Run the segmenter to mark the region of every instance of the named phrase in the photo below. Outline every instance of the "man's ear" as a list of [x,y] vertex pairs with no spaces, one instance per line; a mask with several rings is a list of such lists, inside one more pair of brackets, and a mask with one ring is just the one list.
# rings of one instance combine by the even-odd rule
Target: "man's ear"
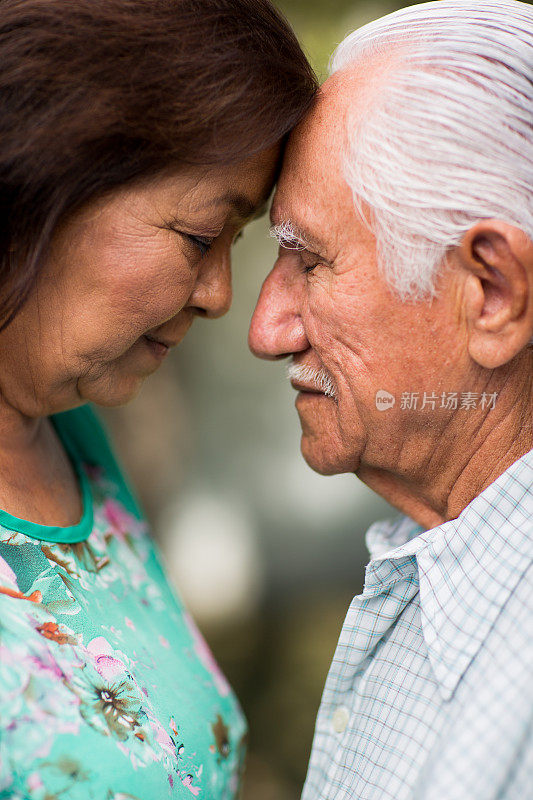
[[472,359],[485,368],[494,369],[508,362],[524,348],[533,337],[533,242],[522,230],[501,220],[485,220],[474,225],[466,234],[457,250],[460,265],[467,273],[464,294],[469,353]]

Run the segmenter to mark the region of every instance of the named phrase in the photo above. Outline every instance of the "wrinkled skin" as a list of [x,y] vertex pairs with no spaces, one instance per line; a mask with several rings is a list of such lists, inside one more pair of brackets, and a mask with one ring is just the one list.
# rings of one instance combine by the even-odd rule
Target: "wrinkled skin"
[[[397,507],[428,527],[454,517],[487,485],[533,445],[531,426],[532,412],[533,350],[526,345],[533,334],[533,245],[520,230],[496,219],[477,224],[449,256],[447,268],[440,274],[437,296],[432,300],[405,302],[393,291],[378,268],[375,237],[355,211],[352,195],[343,175],[343,151],[348,107],[354,125],[386,76],[386,70],[367,68],[336,74],[326,82],[312,111],[291,136],[270,217],[275,225],[291,222],[307,245],[304,250],[280,247],[279,257],[264,283],[251,324],[249,342],[253,353],[267,359],[291,357],[294,364],[326,371],[336,387],[336,398],[328,397],[311,381],[295,381],[304,457],[315,470],[325,474],[353,472]],[[453,410],[439,407],[442,392],[499,393],[495,409]],[[436,393],[436,408],[401,409],[402,392]],[[375,397],[383,389],[396,396],[396,405],[384,411],[377,408]]]
[[47,416],[91,401],[108,407],[126,403],[137,394],[144,380],[160,366],[163,356],[156,354],[143,335],[149,334],[173,346],[181,342],[196,317],[215,319],[228,311],[232,298],[230,251],[237,234],[267,201],[277,172],[280,150],[277,146],[235,166],[196,170],[158,176],[141,184],[119,189],[86,205],[67,219],[56,233],[46,265],[25,306],[0,336],[0,506],[14,515],[43,524],[60,525],[76,524],[82,512],[79,491],[71,464]]

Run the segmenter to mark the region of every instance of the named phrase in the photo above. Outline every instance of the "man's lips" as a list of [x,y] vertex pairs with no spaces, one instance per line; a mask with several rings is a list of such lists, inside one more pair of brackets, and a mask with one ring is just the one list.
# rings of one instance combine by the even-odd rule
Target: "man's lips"
[[292,360],[287,367],[287,374],[292,386],[303,394],[334,398],[336,395],[336,389],[332,378],[324,367],[316,368],[309,365],[297,363],[296,361]]
[[314,394],[321,395],[325,396],[323,391],[319,389],[314,385],[303,382],[295,379],[291,379],[290,382],[293,388],[298,391],[309,394]]

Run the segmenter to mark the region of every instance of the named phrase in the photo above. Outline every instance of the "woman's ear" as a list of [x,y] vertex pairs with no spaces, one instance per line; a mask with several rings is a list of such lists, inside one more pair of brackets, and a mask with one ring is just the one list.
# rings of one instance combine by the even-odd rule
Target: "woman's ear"
[[494,369],[508,362],[522,350],[533,338],[533,242],[522,230],[501,220],[486,220],[476,224],[466,234],[456,252],[461,268],[467,272],[464,294],[469,353],[472,359],[485,368]]

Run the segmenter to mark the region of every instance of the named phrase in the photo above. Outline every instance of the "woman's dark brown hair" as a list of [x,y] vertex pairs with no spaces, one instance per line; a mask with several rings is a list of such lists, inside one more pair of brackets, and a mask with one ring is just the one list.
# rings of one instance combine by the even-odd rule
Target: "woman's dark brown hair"
[[268,0],[0,0],[0,311],[1,330],[11,321],[29,295],[46,255],[54,230],[63,218],[91,198],[123,184],[175,166],[224,164],[241,160],[282,140],[309,107],[316,90],[316,79],[290,27]]

